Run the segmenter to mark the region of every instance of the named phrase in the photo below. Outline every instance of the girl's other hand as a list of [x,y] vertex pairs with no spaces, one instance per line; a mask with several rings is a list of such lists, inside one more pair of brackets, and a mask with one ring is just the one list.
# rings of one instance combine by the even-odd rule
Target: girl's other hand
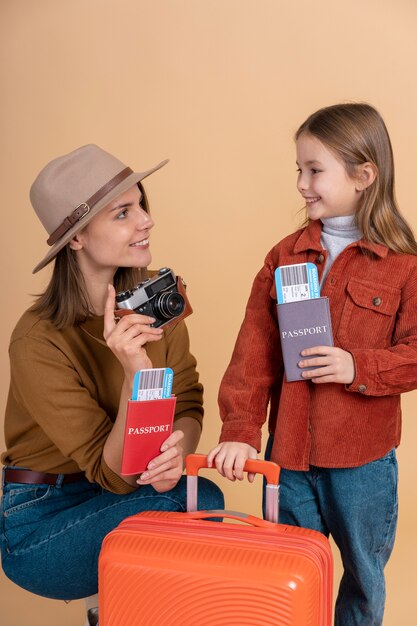
[[150,461],[146,470],[136,482],[140,486],[151,484],[156,491],[162,493],[168,491],[176,486],[183,472],[184,467],[183,452],[181,441],[184,437],[184,433],[180,430],[174,430],[161,446],[161,454]]
[[[239,480],[243,480],[244,475],[243,470],[245,463],[247,459],[257,459],[257,450],[248,444],[240,442],[224,442],[219,444],[209,452],[207,459],[208,467],[212,467],[213,461],[219,473],[225,477],[232,481]],[[248,482],[253,482],[255,477],[254,473],[248,472]]]
[[334,383],[351,384],[355,377],[355,367],[353,358],[351,353],[340,348],[329,346],[319,346],[302,350],[301,357],[313,357],[299,361],[298,366],[302,368],[313,366],[317,366],[317,369],[302,372],[303,378],[318,384],[325,383]]
[[159,328],[153,328],[149,325],[154,322],[154,318],[134,313],[123,316],[117,323],[114,316],[115,304],[115,290],[113,286],[109,284],[104,313],[104,338],[108,346],[112,351],[120,362],[124,370],[127,377],[133,377],[136,371],[142,369],[151,368],[152,364],[146,352],[145,344],[152,341],[156,341],[160,340],[163,334],[163,330]]

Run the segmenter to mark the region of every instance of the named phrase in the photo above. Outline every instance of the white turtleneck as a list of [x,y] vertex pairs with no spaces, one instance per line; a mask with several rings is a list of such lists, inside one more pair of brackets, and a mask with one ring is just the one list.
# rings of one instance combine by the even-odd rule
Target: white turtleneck
[[321,283],[322,285],[333,263],[339,254],[350,244],[361,239],[361,233],[355,223],[355,215],[348,216],[339,216],[320,219],[323,225],[320,242],[323,247],[328,253],[326,264],[322,276]]

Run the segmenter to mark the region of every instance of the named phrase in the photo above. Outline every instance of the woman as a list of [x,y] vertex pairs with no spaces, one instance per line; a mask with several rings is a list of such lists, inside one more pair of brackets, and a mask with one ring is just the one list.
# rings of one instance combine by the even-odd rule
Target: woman
[[[48,233],[49,252],[34,269],[35,273],[54,259],[53,275],[46,289],[15,326],[10,345],[11,382],[5,418],[6,450],[4,454],[1,548],[3,569],[8,577],[23,588],[46,597],[69,600],[97,593],[97,561],[103,537],[126,517],[144,510],[186,510],[183,456],[195,450],[200,436],[202,420],[202,389],[183,320],[160,329],[152,327],[153,318],[134,313],[115,320],[115,292],[133,287],[144,277],[150,260],[149,235],[153,226],[141,180],[164,165],[165,161],[147,172],[136,173],[96,145],[86,145],[48,163],[31,186],[31,203]],[[174,370],[174,389],[177,401],[173,433],[164,442],[158,455],[141,475],[126,477],[120,473],[126,411],[136,370],[167,366]],[[224,502],[219,488],[202,478],[200,508],[221,509]]]

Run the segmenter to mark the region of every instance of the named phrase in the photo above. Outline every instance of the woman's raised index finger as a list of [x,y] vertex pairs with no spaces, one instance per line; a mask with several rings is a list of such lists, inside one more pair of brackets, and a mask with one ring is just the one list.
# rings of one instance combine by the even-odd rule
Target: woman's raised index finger
[[108,333],[115,327],[116,323],[114,318],[115,300],[115,294],[116,294],[114,286],[108,283],[108,293],[104,309],[104,332]]

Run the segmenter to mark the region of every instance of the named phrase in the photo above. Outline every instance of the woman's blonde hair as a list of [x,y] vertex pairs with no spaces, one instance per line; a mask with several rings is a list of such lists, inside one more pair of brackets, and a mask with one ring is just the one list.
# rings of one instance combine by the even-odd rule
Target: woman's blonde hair
[[[57,329],[61,329],[82,323],[88,318],[92,316],[91,306],[85,282],[77,261],[76,252],[67,244],[55,257],[54,266],[51,278],[47,287],[43,293],[39,295],[30,310],[36,313],[42,319],[50,320]],[[147,276],[146,268],[119,267],[116,271],[113,282],[116,292],[129,289],[136,285]],[[142,194],[141,206],[149,214],[149,204],[142,185],[138,182],[138,186]]]
[[393,151],[387,129],[381,116],[375,108],[365,103],[348,103],[325,107],[310,115],[297,131],[295,135],[296,140],[305,132],[317,138],[343,162],[350,177],[355,177],[357,166],[369,162],[376,168],[376,177],[372,184],[364,190],[361,203],[356,214],[357,225],[366,241],[384,245],[396,252],[417,255],[417,243],[410,227],[398,209],[395,196]]

